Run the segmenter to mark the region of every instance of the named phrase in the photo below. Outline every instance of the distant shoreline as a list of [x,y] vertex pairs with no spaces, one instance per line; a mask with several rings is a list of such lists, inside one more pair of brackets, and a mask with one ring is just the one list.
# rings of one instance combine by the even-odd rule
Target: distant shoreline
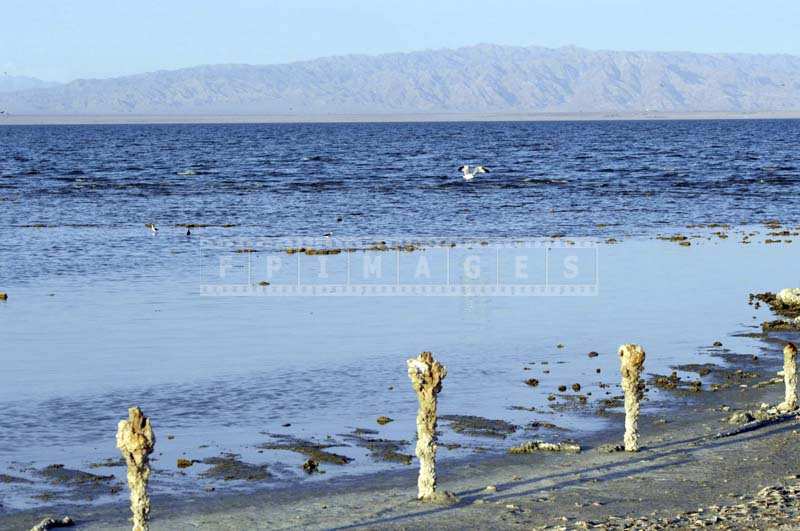
[[398,114],[326,114],[304,115],[256,114],[197,114],[175,115],[164,114],[124,115],[115,114],[99,115],[0,115],[0,125],[87,125],[142,124],[264,124],[295,123],[399,123],[438,122],[519,122],[588,121],[628,121],[723,120],[794,119],[800,119],[800,111],[739,113],[723,112],[659,113],[637,112],[547,113],[420,113]]

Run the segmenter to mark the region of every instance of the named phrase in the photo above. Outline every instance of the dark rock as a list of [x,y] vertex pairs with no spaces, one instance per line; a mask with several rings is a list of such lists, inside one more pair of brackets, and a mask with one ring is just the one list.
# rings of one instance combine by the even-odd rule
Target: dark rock
[[0,474],[0,483],[13,484],[11,483],[22,484],[29,484],[34,482],[25,478],[17,477],[4,474]]
[[315,472],[320,472],[319,467],[319,463],[310,458],[304,462],[302,466],[303,469],[306,473],[311,474]]
[[36,525],[32,527],[30,531],[46,531],[51,529],[71,527],[75,525],[75,523],[68,515],[60,519],[56,519],[51,517],[46,518],[42,520]]
[[108,458],[102,461],[94,463],[89,464],[89,468],[98,468],[125,467],[127,466],[125,460],[121,457],[116,458]]
[[213,457],[207,458],[201,461],[202,464],[212,465],[211,468],[202,473],[201,476],[213,479],[220,479],[226,481],[236,480],[253,481],[260,481],[270,478],[266,465],[258,465],[242,462],[237,454],[224,454],[218,457]]
[[364,431],[356,429],[353,433],[340,436],[352,442],[357,446],[367,449],[369,451],[372,458],[378,461],[393,462],[398,462],[404,464],[411,464],[413,457],[408,454],[401,453],[400,450],[411,444],[407,441],[401,440],[392,440],[369,437]]
[[341,465],[351,462],[352,458],[327,451],[325,449],[343,445],[331,444],[321,444],[294,438],[286,435],[273,434],[272,437],[277,439],[281,442],[264,443],[257,447],[265,450],[279,450],[290,451],[302,454],[320,463],[327,463]]
[[477,436],[503,438],[517,431],[518,426],[502,420],[488,419],[482,417],[465,415],[445,415],[438,417],[442,420],[450,423],[450,427],[455,432],[471,436]]
[[755,420],[754,416],[750,412],[744,411],[739,411],[732,414],[728,421],[729,424],[743,424]]
[[190,459],[182,458],[178,458],[176,464],[179,469],[187,468],[192,466],[193,464],[197,462],[197,461]]

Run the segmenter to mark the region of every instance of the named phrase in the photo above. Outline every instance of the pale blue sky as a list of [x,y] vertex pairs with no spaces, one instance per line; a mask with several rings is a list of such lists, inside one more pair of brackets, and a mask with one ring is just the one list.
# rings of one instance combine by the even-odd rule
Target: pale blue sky
[[596,49],[645,50],[684,50],[706,52],[800,53],[800,0],[315,0],[1,0],[0,11],[0,68],[11,75],[26,75],[62,81],[80,77],[106,77],[162,69],[228,62],[263,64],[351,53],[377,53],[470,45],[485,42],[500,44],[556,46],[573,45]]

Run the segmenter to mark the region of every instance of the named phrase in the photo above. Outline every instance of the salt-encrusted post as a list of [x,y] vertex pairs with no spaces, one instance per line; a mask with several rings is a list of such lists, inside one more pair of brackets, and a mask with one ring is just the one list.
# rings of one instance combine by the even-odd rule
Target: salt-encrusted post
[[785,394],[785,401],[778,406],[780,411],[786,412],[795,410],[798,406],[797,395],[797,366],[796,362],[797,354],[797,347],[792,343],[787,343],[783,349],[784,357],[784,372]]
[[643,395],[640,385],[640,375],[642,371],[645,358],[645,352],[640,346],[632,344],[625,344],[620,347],[619,352],[621,360],[621,372],[622,378],[621,385],[624,392],[625,420],[624,451],[635,452],[639,449],[638,441],[639,437],[638,426],[638,421],[640,410],[640,401]]
[[419,402],[419,408],[416,421],[417,427],[417,435],[416,454],[420,463],[420,468],[418,480],[418,499],[426,501],[436,501],[440,498],[447,498],[448,492],[441,496],[437,496],[435,467],[437,412],[437,396],[441,389],[443,380],[446,375],[446,368],[440,363],[434,360],[431,352],[422,352],[418,357],[407,361],[408,373]]
[[117,445],[126,461],[127,465],[127,477],[130,494],[133,527],[133,531],[147,531],[149,527],[150,500],[147,491],[147,486],[150,474],[149,457],[155,446],[155,437],[149,420],[138,407],[130,407],[128,420],[123,420],[119,422],[116,438]]

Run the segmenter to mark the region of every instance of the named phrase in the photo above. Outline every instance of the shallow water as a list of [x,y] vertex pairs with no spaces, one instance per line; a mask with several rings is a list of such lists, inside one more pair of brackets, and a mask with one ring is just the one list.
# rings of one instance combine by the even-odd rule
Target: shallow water
[[[0,308],[4,338],[0,469],[31,477],[30,469],[56,462],[80,468],[114,455],[114,426],[129,404],[139,404],[154,420],[160,452],[155,488],[192,492],[211,481],[195,478],[204,465],[195,465],[186,478],[175,474],[176,457],[202,458],[230,450],[255,463],[269,462],[277,479],[302,480],[302,456],[285,452],[257,453],[256,446],[271,439],[266,433],[285,433],[321,441],[330,436],[343,445],[331,450],[357,458],[347,466],[323,465],[329,476],[405,466],[379,463],[337,436],[358,427],[378,429],[382,438],[413,440],[416,403],[405,373],[405,360],[422,350],[432,350],[450,369],[439,406],[442,414],[467,414],[502,419],[522,426],[534,420],[551,422],[570,431],[519,431],[507,440],[461,437],[443,424],[443,441],[464,443],[468,448],[442,452],[444,458],[471,454],[473,447],[502,448],[523,439],[576,437],[605,426],[606,420],[593,414],[598,399],[619,393],[617,388],[600,389],[600,382],[617,384],[616,347],[623,342],[639,342],[648,349],[647,372],[667,372],[676,363],[715,361],[702,349],[719,339],[736,352],[759,353],[758,341],[726,336],[728,332],[747,331],[767,317],[763,310],[756,322],[746,301],[748,292],[797,284],[798,245],[745,245],[713,238],[686,248],[663,241],[637,239],[599,248],[600,288],[598,296],[560,297],[202,297],[199,269],[179,279],[169,275],[91,284],[59,278],[47,283],[20,285]],[[593,393],[586,408],[553,409],[546,396],[571,383],[581,383],[581,393]],[[397,419],[382,428],[375,423],[379,414]],[[522,383],[532,376],[542,381],[536,389]],[[654,395],[649,410],[657,409],[664,396]],[[537,412],[511,410],[512,406],[537,407]],[[28,499],[15,499],[15,505],[35,503]],[[586,356],[591,349],[601,353],[596,359]],[[253,487],[232,482],[227,488]]]
[[[797,122],[737,122],[577,124],[178,126],[0,128],[1,198],[0,289],[11,295],[0,307],[2,339],[0,386],[0,472],[35,478],[31,470],[56,462],[79,468],[115,455],[115,424],[134,402],[153,418],[159,441],[155,490],[194,493],[212,481],[196,478],[202,464],[176,474],[176,457],[201,458],[232,450],[249,462],[269,463],[276,480],[312,480],[406,465],[379,463],[337,436],[358,427],[377,429],[380,437],[412,441],[416,402],[406,376],[405,359],[431,349],[449,370],[440,404],[441,413],[479,415],[524,425],[535,420],[552,422],[570,431],[519,431],[507,440],[461,437],[442,423],[443,441],[465,443],[466,448],[442,451],[442,457],[471,455],[475,447],[501,449],[522,439],[575,437],[605,427],[608,421],[593,414],[596,400],[618,392],[598,385],[618,382],[616,348],[623,342],[639,342],[647,348],[647,372],[665,372],[676,363],[711,360],[703,349],[719,339],[736,352],[759,353],[756,340],[725,336],[755,326],[768,316],[746,305],[747,293],[798,285],[798,243],[763,245],[764,234],[745,246],[735,227],[726,241],[710,235],[713,229],[674,228],[701,222],[752,222],[774,217],[796,225],[797,213],[786,208],[785,197],[797,193]],[[560,232],[597,238],[597,296],[555,297],[374,297],[211,297],[201,294],[207,258],[200,250],[210,237],[245,244],[247,237],[322,233],[332,229],[337,234],[378,234],[409,239],[434,234],[468,247],[461,239],[485,234],[492,250],[501,236],[524,238]],[[330,435],[342,446],[331,450],[357,458],[346,466],[322,465],[328,474],[304,479],[300,454],[256,450],[273,432],[321,440]],[[588,408],[553,410],[546,396],[575,382],[590,395]],[[497,162],[486,180],[466,185],[450,172],[460,161]],[[0,484],[5,509],[41,504],[30,496],[43,487]],[[652,233],[680,231],[705,235],[688,248],[651,238]],[[532,175],[521,167],[536,158],[539,177],[566,179],[567,185],[521,184]],[[175,223],[235,223],[237,227],[196,228],[190,238]],[[152,237],[142,224],[156,220],[162,229]],[[383,428],[374,422],[380,414],[397,419]],[[228,482],[217,489],[250,488],[252,484]],[[412,258],[438,249],[430,247],[402,255]],[[619,246],[602,244],[609,235],[624,240]],[[522,383],[533,376],[542,382],[534,389]],[[649,408],[666,407],[655,394]],[[512,406],[537,407],[537,412],[514,410]],[[122,477],[120,468],[98,470]],[[175,175],[191,167],[195,175]]]

